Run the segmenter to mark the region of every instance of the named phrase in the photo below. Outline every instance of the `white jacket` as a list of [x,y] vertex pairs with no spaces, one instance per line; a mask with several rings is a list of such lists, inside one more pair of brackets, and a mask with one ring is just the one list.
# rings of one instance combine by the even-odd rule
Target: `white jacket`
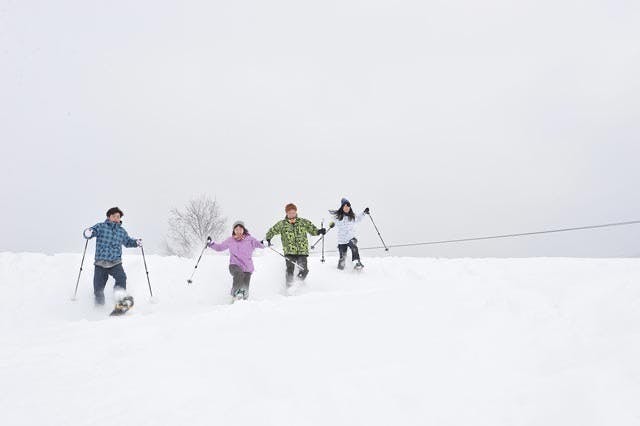
[[363,212],[356,216],[355,220],[350,220],[348,216],[344,216],[342,220],[336,220],[335,224],[338,234],[338,244],[348,244],[350,240],[355,237],[355,230],[356,224],[362,221],[366,214]]

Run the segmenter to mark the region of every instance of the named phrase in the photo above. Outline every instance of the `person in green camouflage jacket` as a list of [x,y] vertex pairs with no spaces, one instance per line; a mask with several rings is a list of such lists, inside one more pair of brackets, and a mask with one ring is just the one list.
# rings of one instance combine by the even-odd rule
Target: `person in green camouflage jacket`
[[280,235],[286,260],[286,283],[289,287],[293,281],[293,277],[296,264],[300,267],[297,277],[303,281],[307,276],[309,272],[307,265],[307,258],[309,254],[309,246],[307,234],[314,236],[326,234],[326,230],[323,228],[318,229],[311,221],[297,216],[297,207],[291,203],[285,207],[286,217],[278,222],[268,230],[265,239],[270,246],[271,244],[270,240],[276,235]]

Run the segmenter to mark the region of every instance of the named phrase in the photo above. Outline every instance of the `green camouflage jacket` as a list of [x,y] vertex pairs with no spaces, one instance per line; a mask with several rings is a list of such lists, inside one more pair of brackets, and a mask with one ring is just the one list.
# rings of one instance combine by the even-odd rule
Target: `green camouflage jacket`
[[307,234],[314,236],[318,235],[318,228],[309,220],[302,218],[298,218],[292,225],[286,217],[278,222],[267,231],[266,240],[270,240],[276,235],[280,235],[285,255],[309,255],[309,246]]

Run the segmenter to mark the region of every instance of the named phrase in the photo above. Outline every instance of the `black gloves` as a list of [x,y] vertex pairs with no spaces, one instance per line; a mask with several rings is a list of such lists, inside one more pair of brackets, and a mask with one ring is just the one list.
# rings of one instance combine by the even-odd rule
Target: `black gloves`
[[318,230],[318,234],[321,235],[325,235],[326,233],[327,232],[325,228],[321,228]]
[[370,210],[369,207],[366,207],[364,211],[365,214],[370,214]]
[[268,240],[261,240],[261,243],[264,245],[266,241],[267,246],[270,247],[271,247],[271,241],[270,239]]

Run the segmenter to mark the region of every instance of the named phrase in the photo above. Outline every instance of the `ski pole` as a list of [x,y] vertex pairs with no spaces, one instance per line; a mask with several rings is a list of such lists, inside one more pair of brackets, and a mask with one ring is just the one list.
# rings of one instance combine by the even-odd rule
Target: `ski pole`
[[304,268],[301,266],[296,262],[288,258],[283,254],[276,250],[272,247],[269,244],[268,246],[269,248],[276,253],[282,257],[288,262],[296,266],[301,270],[306,270],[306,268]]
[[193,271],[190,278],[187,281],[188,284],[191,284],[193,282],[192,279],[198,267],[200,261],[206,249],[211,241],[211,236],[207,237],[207,242],[202,250],[202,251],[197,261]]
[[[321,238],[322,244],[322,253],[321,262],[324,263],[325,263],[325,239],[326,231],[325,234],[323,234]],[[321,228],[324,228],[324,219],[322,219],[321,224]]]
[[148,283],[150,294],[151,298],[153,298],[153,295],[149,277],[149,274],[147,266],[146,259],[143,246],[140,246],[143,258],[144,265]]
[[[324,239],[324,237],[326,234],[322,236],[311,246],[311,249],[315,249],[316,245]],[[329,225],[329,228],[326,233],[328,233],[331,229],[335,227],[335,223],[333,222],[332,221]]]
[[75,289],[74,294],[72,300],[76,300],[77,292],[81,274],[83,269],[83,265],[89,240],[87,238],[84,247],[82,259]]
[[385,249],[385,251],[389,251],[389,249],[382,238],[382,237],[370,213],[368,213],[368,214],[381,241]]

